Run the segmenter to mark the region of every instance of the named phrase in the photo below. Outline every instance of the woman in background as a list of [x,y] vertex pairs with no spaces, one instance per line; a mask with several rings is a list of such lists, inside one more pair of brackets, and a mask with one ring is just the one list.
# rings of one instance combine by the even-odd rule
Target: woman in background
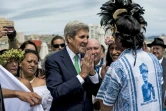
[[34,92],[35,92],[42,97],[42,106],[44,110],[45,111],[49,111],[52,101],[52,97],[49,91],[46,86],[46,83],[44,79],[40,79],[36,77],[36,73],[38,66],[39,59],[39,55],[38,55],[37,51],[26,49],[25,48],[25,52],[23,60],[21,61],[19,66],[20,68],[19,73],[20,71],[20,77],[29,81],[31,84],[33,88]]
[[111,37],[106,37],[105,40],[106,45],[108,45],[108,48],[106,54],[106,64],[103,64],[101,72],[101,75],[102,79],[103,79],[105,75],[107,70],[111,64],[113,62],[118,59],[119,55],[121,54],[122,50],[119,49],[115,43],[114,39]]
[[[21,44],[20,49],[23,50],[28,49],[33,50],[37,52],[39,55],[38,50],[36,45],[33,41],[27,40],[29,41],[25,41],[25,42]],[[45,79],[45,76],[42,66],[42,64],[39,56],[38,68],[36,72],[36,77],[43,79]]]
[[0,53],[1,54],[0,57],[0,64],[7,70],[22,82],[29,90],[33,92],[32,86],[31,85],[29,81],[25,79],[23,79],[19,77],[17,77],[18,66],[20,61],[23,59],[24,55],[24,51],[23,51],[16,49],[9,49],[11,50],[3,49],[5,50],[1,50]]

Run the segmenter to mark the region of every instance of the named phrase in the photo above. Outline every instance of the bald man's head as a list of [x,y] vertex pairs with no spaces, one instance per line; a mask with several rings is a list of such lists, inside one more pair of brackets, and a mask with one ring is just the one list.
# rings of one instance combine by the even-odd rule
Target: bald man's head
[[87,47],[86,45],[87,49],[87,50],[91,50],[95,58],[95,64],[96,66],[99,62],[101,57],[101,52],[102,52],[101,48],[101,44],[99,43],[100,42],[95,39],[89,39],[88,42]]

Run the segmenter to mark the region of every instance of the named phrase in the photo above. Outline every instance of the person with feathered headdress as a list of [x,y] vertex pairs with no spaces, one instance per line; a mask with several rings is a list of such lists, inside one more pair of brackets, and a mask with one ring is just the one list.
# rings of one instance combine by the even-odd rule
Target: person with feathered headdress
[[[100,100],[101,107],[102,111],[110,111],[112,108],[115,111],[162,111],[161,90],[161,86],[163,82],[162,73],[162,67],[157,59],[154,55],[147,52],[143,51],[142,46],[143,48],[144,38],[143,31],[146,31],[147,22],[144,20],[143,15],[145,10],[138,4],[132,2],[132,0],[110,0],[103,4],[101,8],[101,12],[98,14],[102,17],[101,21],[101,25],[106,27],[106,31],[111,28],[112,35],[118,48],[123,51],[117,60],[111,63],[110,67],[108,69],[101,85],[97,94],[96,98]],[[144,69],[143,65],[147,67],[146,70],[146,77],[142,78],[141,74]],[[146,100],[145,102],[145,98],[149,98]]]

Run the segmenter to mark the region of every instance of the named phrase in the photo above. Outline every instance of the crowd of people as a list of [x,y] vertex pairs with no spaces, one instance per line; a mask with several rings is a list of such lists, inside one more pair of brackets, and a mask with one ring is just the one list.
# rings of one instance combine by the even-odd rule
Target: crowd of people
[[[98,40],[89,38],[89,26],[81,21],[76,20],[68,22],[64,29],[64,37],[57,35],[52,39],[51,44],[52,52],[46,56],[44,60],[40,60],[39,52],[35,43],[29,40],[21,44],[16,40],[16,29],[13,34],[8,34],[8,29],[4,28],[0,29],[0,37],[8,35],[9,49],[4,49],[0,51],[0,70],[5,70],[1,75],[10,74],[4,79],[10,82],[11,78],[18,81],[15,83],[18,84],[26,89],[26,91],[13,88],[15,84],[11,84],[12,88],[7,88],[7,85],[0,81],[0,111],[14,111],[11,106],[13,97],[19,100],[20,108],[22,103],[26,103],[34,109],[27,110],[36,111],[113,111],[165,111],[166,109],[165,93],[166,89],[166,60],[164,56],[166,46],[161,38],[155,38],[153,42],[147,45],[144,40],[144,31],[146,28],[147,23],[143,17],[144,12],[145,10],[138,4],[134,3],[130,0],[110,0],[101,6],[101,11],[99,14],[101,17],[101,25],[106,27],[106,31],[111,30],[110,36],[105,38],[106,48]],[[38,109],[34,107],[39,105]],[[10,104],[7,100],[11,100]]]

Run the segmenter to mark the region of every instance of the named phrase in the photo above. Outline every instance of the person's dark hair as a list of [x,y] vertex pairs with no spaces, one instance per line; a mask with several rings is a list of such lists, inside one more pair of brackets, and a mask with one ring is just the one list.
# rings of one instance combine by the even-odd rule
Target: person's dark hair
[[89,26],[86,24],[82,22],[75,20],[73,21],[72,21],[66,24],[64,31],[64,35],[67,43],[69,43],[67,37],[68,36],[72,38],[74,38],[79,31],[82,30],[87,30],[89,33]]
[[102,18],[101,19],[101,25],[104,26],[108,27],[106,30],[110,28],[113,33],[114,36],[116,37],[115,40],[119,40],[116,38],[120,38],[120,42],[121,42],[123,47],[133,49],[133,55],[135,56],[135,60],[134,64],[135,66],[136,59],[137,53],[136,55],[136,50],[142,47],[143,45],[144,36],[142,32],[141,34],[141,28],[145,30],[146,32],[146,29],[147,23],[142,15],[143,15],[145,10],[140,5],[136,3],[131,0],[109,0],[108,2],[104,3],[100,9],[101,9],[101,12],[97,14],[99,14]]
[[109,45],[108,48],[106,55],[106,66],[110,66],[110,65],[113,61],[110,55],[109,50],[111,45]]
[[10,50],[8,49],[2,49],[4,50],[0,50],[0,54],[1,56],[4,52]]
[[116,24],[117,32],[113,33],[115,34],[114,37],[115,35],[115,40],[120,39],[121,45],[122,43],[122,47],[126,48],[131,49],[133,50],[133,54],[135,57],[134,66],[136,62],[137,53],[136,50],[142,48],[144,40],[144,36],[142,32],[141,31],[141,25],[139,23],[133,16],[129,15],[122,15],[124,16],[120,16],[116,21]]
[[56,36],[52,38],[51,43],[52,47],[53,46],[53,42],[58,39],[60,39],[64,40],[65,43],[65,40],[62,36],[58,35],[56,35]]
[[23,43],[22,44],[20,47],[21,50],[24,50],[26,47],[26,45],[30,44],[34,46],[37,52],[38,52],[38,50],[36,45],[33,41],[27,40],[29,41],[26,41]]
[[38,59],[39,62],[40,58],[38,52],[34,50],[28,49],[26,49],[24,50],[25,54],[24,52],[24,56],[23,60],[26,56],[26,54],[31,53],[36,55]]
[[135,50],[138,49],[139,49],[143,46],[144,38],[143,32],[142,34],[141,31],[141,27],[137,20],[133,17],[129,15],[125,15],[123,16],[118,18],[116,21],[117,32],[115,32],[115,36],[120,39],[123,47]]
[[101,44],[101,48],[103,53],[105,53],[105,49],[104,45]]
[[[22,62],[25,58],[27,54],[31,53],[36,55],[38,59],[39,62],[40,58],[38,52],[34,50],[26,49],[24,50],[25,54],[24,52],[24,59],[23,57]],[[19,68],[18,66],[18,71],[16,76],[19,77],[20,66]],[[38,75],[38,71],[39,73],[38,67],[36,72],[35,74],[37,78]]]

